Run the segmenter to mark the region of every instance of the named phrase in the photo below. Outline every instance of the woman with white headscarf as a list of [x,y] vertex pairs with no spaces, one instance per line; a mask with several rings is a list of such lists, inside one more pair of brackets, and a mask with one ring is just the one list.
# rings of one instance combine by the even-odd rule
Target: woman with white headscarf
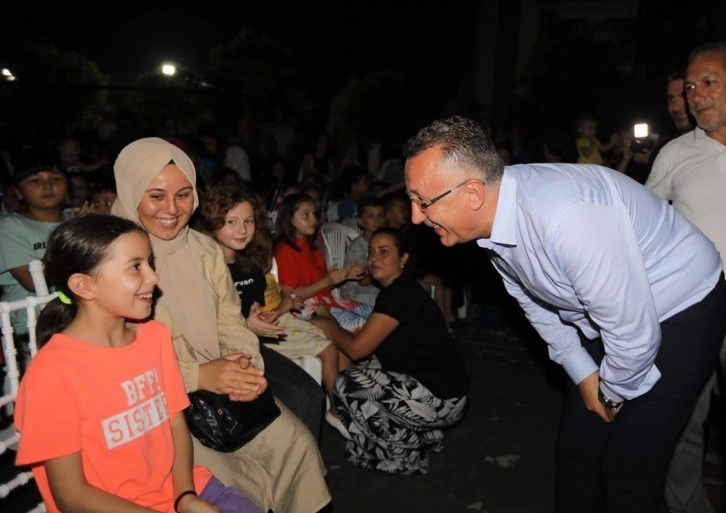
[[[161,138],[149,137],[132,142],[120,152],[114,166],[118,196],[111,213],[138,222],[150,235],[161,294],[155,306],[154,318],[170,326],[187,391],[202,389],[229,395],[233,400],[254,401],[267,386],[258,338],[247,327],[245,318],[241,315],[240,302],[218,244],[208,236],[189,228],[188,223],[198,205],[195,170],[190,158],[178,147]],[[282,415],[242,448],[232,453],[217,452],[194,440],[194,462],[207,466],[226,485],[238,487],[263,510],[291,513],[315,513],[329,503],[330,495],[324,478],[325,468],[314,437],[301,421],[278,400]],[[270,325],[268,329],[275,336],[275,326]]]

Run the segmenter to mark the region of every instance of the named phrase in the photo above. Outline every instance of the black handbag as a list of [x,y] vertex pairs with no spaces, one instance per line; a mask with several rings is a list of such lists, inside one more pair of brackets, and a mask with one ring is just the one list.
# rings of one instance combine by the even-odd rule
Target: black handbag
[[279,407],[275,404],[273,393],[268,389],[256,399],[250,402],[231,401],[228,395],[222,395],[203,390],[189,393],[190,406],[183,411],[191,434],[199,440],[203,445],[221,452],[232,452],[238,449],[250,441],[281,414]]

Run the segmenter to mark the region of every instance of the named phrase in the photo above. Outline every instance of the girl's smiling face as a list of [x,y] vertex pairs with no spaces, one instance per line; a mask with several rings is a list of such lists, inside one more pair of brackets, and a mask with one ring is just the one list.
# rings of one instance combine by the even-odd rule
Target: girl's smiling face
[[256,230],[255,217],[255,213],[252,205],[248,200],[237,204],[227,212],[224,218],[224,224],[215,233],[216,240],[224,247],[234,251],[240,251],[245,249],[253,238]]
[[300,203],[299,207],[295,212],[292,219],[292,224],[296,231],[296,236],[301,237],[310,236],[315,234],[318,226],[318,222],[315,210],[315,204],[311,201],[305,201]]
[[94,300],[92,302],[95,306],[111,314],[130,319],[144,319],[151,316],[154,290],[159,278],[151,266],[152,254],[149,237],[144,233],[134,231],[119,236],[109,248],[106,257],[97,268],[93,275]]

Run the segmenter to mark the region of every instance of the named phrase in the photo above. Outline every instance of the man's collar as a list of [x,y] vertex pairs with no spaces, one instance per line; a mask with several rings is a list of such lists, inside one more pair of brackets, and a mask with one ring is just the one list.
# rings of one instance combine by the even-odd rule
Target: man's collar
[[717,138],[709,136],[704,130],[697,126],[692,132],[694,141],[703,140],[709,143],[717,144],[722,147],[726,145],[726,141],[722,141]]
[[517,183],[512,173],[517,171],[512,171],[509,167],[505,167],[499,187],[497,205],[491,234],[489,239],[493,243],[501,245],[512,246],[516,246],[516,210],[517,212],[516,195]]

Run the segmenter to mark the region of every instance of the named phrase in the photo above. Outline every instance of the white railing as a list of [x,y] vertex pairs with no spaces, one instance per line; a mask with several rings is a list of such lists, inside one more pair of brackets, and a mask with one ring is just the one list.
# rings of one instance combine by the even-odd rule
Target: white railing
[[[42,263],[36,260],[31,263],[31,273],[37,291],[40,295],[30,296],[22,300],[10,302],[0,302],[0,316],[2,324],[2,350],[4,358],[4,367],[5,381],[0,399],[0,408],[7,417],[11,417],[14,412],[14,405],[17,395],[20,377],[20,368],[18,350],[14,336],[14,329],[11,322],[10,312],[26,309],[29,344],[29,359],[37,353],[37,345],[35,331],[38,313],[43,306],[56,297],[57,294],[49,292],[44,279]],[[2,503],[14,490],[31,482],[33,478],[32,472],[19,470],[18,473],[0,485],[0,510],[4,510]],[[0,433],[0,455],[17,448],[19,434],[12,423]],[[45,505],[41,502],[32,508],[28,513],[41,513],[46,511]]]

